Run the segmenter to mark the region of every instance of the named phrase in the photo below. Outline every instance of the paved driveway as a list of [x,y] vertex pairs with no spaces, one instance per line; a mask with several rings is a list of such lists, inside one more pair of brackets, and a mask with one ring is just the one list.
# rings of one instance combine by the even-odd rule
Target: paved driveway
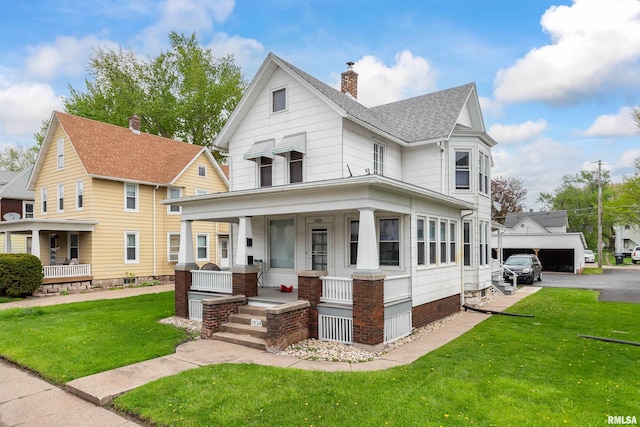
[[579,275],[564,273],[543,272],[543,282],[536,282],[536,286],[588,289],[601,290],[599,301],[624,302],[631,302],[640,303],[640,266],[635,265],[624,267],[604,266],[604,271],[602,275]]

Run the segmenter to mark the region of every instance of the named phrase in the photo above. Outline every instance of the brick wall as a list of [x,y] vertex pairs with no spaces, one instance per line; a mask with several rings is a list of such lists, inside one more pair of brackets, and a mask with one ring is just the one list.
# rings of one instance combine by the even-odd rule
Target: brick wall
[[460,311],[461,306],[460,293],[452,296],[448,297],[418,306],[412,308],[412,326],[416,329]]
[[374,277],[370,279],[357,278],[354,274],[353,283],[353,343],[362,344],[369,346],[375,346],[384,343],[384,276],[381,278]]
[[277,352],[282,350],[290,345],[308,338],[309,334],[308,317],[309,302],[305,301],[299,301],[280,305],[276,307],[266,309],[267,327],[266,348],[268,352]]
[[258,295],[257,288],[257,271],[240,272],[232,270],[232,291],[233,295],[243,295],[247,297],[253,297]]
[[300,272],[298,276],[298,300],[305,300],[309,302],[308,317],[309,338],[318,339],[318,306],[320,302],[320,298],[322,293],[322,282],[320,278],[321,275],[326,275],[325,272],[310,271],[312,272]]
[[229,297],[202,300],[203,313],[202,316],[202,323],[201,336],[205,339],[210,339],[215,332],[219,331],[221,325],[228,322],[231,315],[238,312],[238,307],[247,304],[245,296],[231,296]]
[[189,318],[188,297],[192,281],[192,275],[190,270],[181,270],[175,269],[175,316],[186,318]]

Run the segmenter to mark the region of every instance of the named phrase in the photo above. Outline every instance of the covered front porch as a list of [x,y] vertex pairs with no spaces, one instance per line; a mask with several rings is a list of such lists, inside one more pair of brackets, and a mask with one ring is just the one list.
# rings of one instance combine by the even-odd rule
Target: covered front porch
[[87,289],[91,286],[92,272],[89,254],[80,249],[90,247],[91,234],[98,222],[81,220],[57,220],[35,219],[31,218],[12,221],[5,221],[0,223],[0,231],[4,238],[4,253],[28,253],[36,256],[40,259],[43,266],[43,286],[41,290],[44,293],[55,293],[66,290],[75,291]]

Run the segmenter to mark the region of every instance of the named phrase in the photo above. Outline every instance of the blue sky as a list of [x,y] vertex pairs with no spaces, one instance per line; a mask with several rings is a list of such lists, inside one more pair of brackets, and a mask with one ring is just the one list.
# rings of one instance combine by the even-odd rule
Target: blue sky
[[124,46],[143,56],[154,56],[168,47],[168,32],[196,33],[201,44],[211,48],[217,57],[232,53],[248,81],[252,78],[268,52],[272,52],[323,81],[336,87],[346,62],[352,60],[359,75],[359,102],[371,106],[472,82],[477,84],[487,130],[500,144],[493,150],[493,176],[520,176],[528,191],[527,208],[540,208],[536,201],[541,191],[553,191],[561,182],[562,176],[592,167],[600,159],[616,181],[633,172],[633,160],[640,155],[640,135],[630,115],[632,108],[640,105],[640,0],[421,0],[415,1],[339,0],[236,0],[33,0],[26,2],[4,2],[0,16],[0,149],[9,144],[34,145],[33,135],[53,109],[62,109],[61,99],[68,95],[68,84],[83,91],[87,60],[92,48]]

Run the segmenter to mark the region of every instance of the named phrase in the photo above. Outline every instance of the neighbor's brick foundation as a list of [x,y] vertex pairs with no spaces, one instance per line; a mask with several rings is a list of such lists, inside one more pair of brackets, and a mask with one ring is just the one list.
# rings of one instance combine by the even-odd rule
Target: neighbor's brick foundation
[[375,347],[384,343],[384,274],[353,274],[353,340],[354,344],[361,344],[367,346]]
[[308,324],[309,338],[318,339],[318,306],[320,302],[320,298],[322,293],[322,282],[320,276],[324,276],[328,273],[324,271],[303,271],[298,273],[298,300],[305,300],[309,302],[308,317]]
[[297,301],[266,309],[267,326],[266,349],[269,352],[278,352],[295,343],[309,338],[308,314],[309,306],[309,301]]
[[202,318],[201,336],[206,339],[210,339],[214,333],[220,330],[221,325],[228,322],[231,315],[238,313],[238,307],[248,304],[244,296],[231,296],[213,299],[202,300],[202,307],[203,311]]
[[192,280],[191,269],[197,269],[197,265],[193,265],[181,266],[180,269],[176,266],[175,273],[175,315],[179,317],[189,318],[188,293],[190,291]]
[[414,328],[418,328],[453,314],[460,311],[461,304],[460,293],[452,296],[448,297],[418,306],[412,308],[412,325]]
[[258,295],[257,286],[258,288],[258,278],[257,280],[258,269],[253,266],[243,266],[239,267],[235,267],[231,269],[232,273],[232,291],[233,295],[243,295],[247,297],[254,297]]

